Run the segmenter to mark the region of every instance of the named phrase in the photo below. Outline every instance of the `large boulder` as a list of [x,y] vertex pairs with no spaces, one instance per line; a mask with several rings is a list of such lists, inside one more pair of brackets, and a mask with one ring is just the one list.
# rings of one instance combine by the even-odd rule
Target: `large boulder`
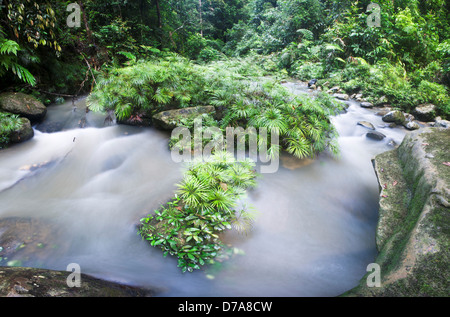
[[401,144],[397,149],[377,155],[372,162],[378,179],[380,191],[379,208],[379,219],[376,232],[376,243],[379,253],[374,262],[380,266],[380,286],[370,287],[367,282],[373,280],[371,271],[363,278],[358,286],[345,294],[346,296],[405,297],[447,297],[450,275],[448,268],[448,261],[450,254],[449,246],[450,178],[450,153],[447,148],[450,141],[450,130],[441,128],[427,128],[408,133]]
[[22,117],[29,119],[32,123],[42,121],[47,113],[47,107],[38,100],[32,96],[23,93],[15,92],[8,92],[6,93],[0,94],[0,111],[16,114]]
[[153,116],[153,122],[156,127],[165,130],[172,130],[178,126],[182,120],[187,119],[193,119],[203,114],[209,114],[213,115],[215,112],[215,106],[197,106],[199,107],[194,107],[172,110],[165,111],[158,113]]
[[413,114],[417,117],[417,119],[421,121],[428,122],[434,121],[434,120],[436,113],[436,109],[435,105],[431,104],[422,104],[417,107],[413,110]]

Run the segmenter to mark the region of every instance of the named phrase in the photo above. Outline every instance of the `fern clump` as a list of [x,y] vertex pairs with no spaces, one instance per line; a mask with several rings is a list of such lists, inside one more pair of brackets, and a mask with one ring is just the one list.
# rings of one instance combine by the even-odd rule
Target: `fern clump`
[[13,132],[19,130],[21,127],[21,123],[20,119],[18,115],[2,112],[0,112],[0,149],[1,149],[7,146],[10,141],[10,137]]
[[143,239],[148,240],[152,246],[160,248],[164,251],[165,256],[169,255],[177,256],[179,266],[183,272],[198,269],[206,263],[212,263],[224,247],[219,238],[219,234],[226,229],[239,228],[244,232],[251,224],[251,217],[244,208],[239,208],[239,204],[246,194],[246,190],[255,186],[256,173],[254,169],[254,163],[250,161],[238,161],[226,153],[218,152],[205,161],[193,162],[185,173],[182,181],[177,185],[178,191],[172,200],[158,210],[154,214],[142,219],[139,232]]
[[100,79],[96,88],[88,99],[88,105],[91,110],[98,111],[113,111],[119,120],[125,120],[134,115],[140,116],[146,113],[152,114],[170,108],[182,108],[202,100],[203,87],[202,78],[199,72],[195,70],[195,65],[173,58],[156,62],[141,63],[137,65],[123,68],[115,68],[111,71],[105,74]]

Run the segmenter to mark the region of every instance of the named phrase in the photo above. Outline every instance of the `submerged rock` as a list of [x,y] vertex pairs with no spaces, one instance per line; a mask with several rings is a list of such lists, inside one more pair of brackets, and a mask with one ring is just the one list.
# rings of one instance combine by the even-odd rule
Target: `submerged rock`
[[381,110],[383,111],[379,111],[375,113],[375,115],[383,117],[384,116],[388,113],[389,113],[389,110]]
[[[50,257],[57,257],[61,254],[67,254],[71,242],[64,238],[64,231],[57,225],[51,221],[35,218],[28,218],[13,217],[0,219],[0,297],[95,297],[152,296],[156,291],[128,286],[106,281],[82,274],[80,287],[68,287],[67,280],[72,271],[55,271],[44,269],[26,267],[38,265]],[[57,245],[54,241],[60,241]]]
[[23,93],[9,92],[7,93],[0,94],[0,111],[8,112],[29,119],[32,123],[42,121],[46,115],[47,111],[46,106],[32,96]]
[[54,224],[48,221],[40,219],[14,217],[6,218],[0,220],[0,266],[12,266],[31,265],[32,263],[27,261],[39,261],[44,259],[51,255],[56,256],[60,251],[67,250],[68,246],[60,244],[56,245],[52,242],[56,239],[60,241],[64,241],[63,236],[63,232]]
[[383,140],[386,136],[383,134],[377,131],[370,131],[372,132],[368,132],[366,135],[367,138],[379,141]]
[[365,121],[361,121],[357,123],[359,125],[371,130],[375,130],[375,128],[373,124],[369,122]]

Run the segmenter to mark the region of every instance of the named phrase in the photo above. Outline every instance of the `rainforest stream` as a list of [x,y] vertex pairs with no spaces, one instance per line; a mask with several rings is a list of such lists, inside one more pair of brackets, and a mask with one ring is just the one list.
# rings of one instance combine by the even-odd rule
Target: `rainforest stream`
[[[366,267],[376,258],[375,233],[378,216],[379,187],[371,162],[375,155],[394,148],[390,142],[400,144],[406,133],[405,128],[388,128],[374,110],[360,107],[359,103],[350,99],[348,112],[332,117],[332,121],[339,134],[340,158],[335,158],[325,153],[313,161],[307,160],[302,161],[283,155],[277,173],[264,174],[258,180],[258,187],[248,193],[248,203],[254,206],[256,216],[253,228],[247,235],[231,230],[223,234],[223,241],[237,249],[236,255],[228,260],[192,273],[181,273],[175,257],[163,257],[161,250],[152,247],[137,234],[136,227],[140,219],[152,212],[172,197],[182,176],[184,164],[173,162],[168,147],[169,134],[152,128],[141,128],[122,125],[104,125],[105,116],[97,113],[85,113],[85,100],[50,106],[45,121],[34,127],[35,135],[33,139],[0,152],[0,219],[12,217],[34,218],[44,220],[57,230],[55,234],[49,234],[38,251],[15,255],[22,266],[39,267],[64,271],[69,263],[79,263],[81,272],[105,279],[160,290],[159,296],[296,296],[336,296],[356,286],[366,272]],[[387,137],[380,142],[366,138],[367,129],[356,124],[363,120],[370,122]],[[303,83],[289,82],[284,85],[295,93],[307,93],[308,89]],[[79,127],[82,120],[86,127]]]

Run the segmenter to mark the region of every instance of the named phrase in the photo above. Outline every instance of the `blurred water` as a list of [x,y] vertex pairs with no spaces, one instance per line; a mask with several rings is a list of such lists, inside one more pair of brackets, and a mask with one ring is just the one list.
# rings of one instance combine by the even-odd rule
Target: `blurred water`
[[[376,257],[375,238],[378,204],[378,185],[370,160],[377,154],[393,148],[389,141],[401,142],[405,133],[404,129],[381,128],[384,124],[374,111],[361,108],[357,102],[351,102],[347,113],[334,117],[333,122],[340,134],[339,141],[341,156],[337,160],[324,153],[316,161],[300,162],[285,157],[278,173],[262,175],[257,188],[249,193],[248,202],[254,205],[257,215],[253,230],[246,236],[230,230],[224,236],[224,241],[246,252],[218,265],[188,274],[181,273],[174,258],[164,258],[159,250],[151,247],[137,236],[135,226],[143,216],[156,209],[173,195],[175,184],[181,179],[183,166],[172,162],[167,145],[169,135],[150,128],[144,129],[116,125],[104,127],[105,116],[84,112],[84,99],[49,108],[47,120],[38,127],[32,140],[0,152],[0,218],[14,217],[32,217],[47,220],[61,229],[64,234],[45,244],[62,246],[57,253],[53,249],[44,260],[31,257],[22,260],[22,265],[64,270],[69,263],[78,263],[83,273],[134,285],[156,287],[162,290],[161,296],[336,296],[354,287],[366,272],[366,267]],[[387,138],[381,142],[365,138],[366,129],[356,124],[361,120],[371,121]],[[299,93],[308,91],[303,84],[289,83],[287,87]],[[80,123],[87,128],[80,129]]]

